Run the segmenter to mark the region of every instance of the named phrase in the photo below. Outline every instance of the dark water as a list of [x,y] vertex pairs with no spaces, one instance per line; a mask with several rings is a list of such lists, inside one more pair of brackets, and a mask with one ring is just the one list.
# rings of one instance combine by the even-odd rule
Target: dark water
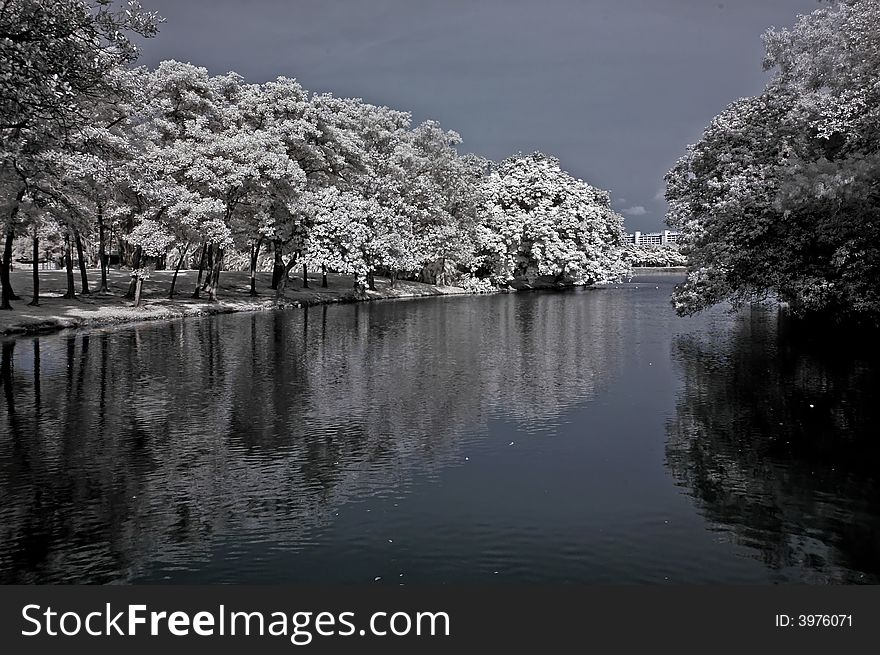
[[652,276],[606,290],[390,302],[209,318],[7,341],[3,343],[0,404],[0,582],[332,582],[390,584],[421,582],[752,583],[880,582],[880,495],[877,476],[880,399],[876,349],[803,332],[766,308],[730,315],[719,309],[691,319],[676,319],[667,300],[676,277]]

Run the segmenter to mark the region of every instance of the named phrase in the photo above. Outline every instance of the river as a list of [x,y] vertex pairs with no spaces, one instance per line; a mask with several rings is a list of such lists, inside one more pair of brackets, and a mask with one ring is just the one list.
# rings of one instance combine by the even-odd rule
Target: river
[[880,583],[880,496],[877,473],[880,412],[877,350],[809,334],[768,307],[730,313],[719,307],[692,318],[676,318],[667,298],[679,276],[655,273],[604,289],[391,301],[171,321],[6,340],[2,346],[0,410],[0,580],[4,583],[492,583]]

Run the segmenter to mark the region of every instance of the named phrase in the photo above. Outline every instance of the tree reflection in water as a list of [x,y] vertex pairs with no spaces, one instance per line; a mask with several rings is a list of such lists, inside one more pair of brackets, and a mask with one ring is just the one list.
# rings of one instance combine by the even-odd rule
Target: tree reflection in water
[[679,337],[673,344],[673,358],[682,371],[683,386],[677,401],[677,416],[668,425],[667,463],[677,482],[691,494],[708,520],[736,541],[755,550],[782,582],[880,582],[880,490],[878,484],[880,389],[877,348],[863,348],[873,341],[862,334],[855,338],[832,331],[813,331],[772,309],[755,309],[740,316],[732,330]]
[[134,579],[159,557],[167,567],[198,568],[225,535],[244,534],[242,541],[264,540],[293,553],[310,539],[310,531],[331,525],[335,511],[346,502],[404,486],[417,475],[429,475],[459,458],[458,441],[482,434],[490,417],[502,416],[539,429],[595,393],[597,385],[613,376],[618,359],[622,305],[601,292],[381,303],[189,320],[4,342],[0,379],[5,399],[0,409],[0,582],[114,582]]

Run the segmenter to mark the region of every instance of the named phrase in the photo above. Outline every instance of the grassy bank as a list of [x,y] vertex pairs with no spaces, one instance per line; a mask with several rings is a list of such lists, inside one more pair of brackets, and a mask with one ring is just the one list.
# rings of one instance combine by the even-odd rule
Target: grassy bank
[[[100,270],[87,271],[92,295],[80,295],[75,299],[65,299],[66,275],[64,271],[40,271],[40,305],[30,306],[32,283],[30,270],[14,270],[11,275],[12,286],[22,299],[12,302],[12,311],[0,311],[0,335],[48,332],[62,329],[226,313],[274,309],[278,306],[271,285],[271,273],[259,273],[257,283],[258,297],[249,296],[250,282],[248,273],[225,271],[221,274],[217,302],[191,298],[196,285],[197,271],[181,271],[178,277],[174,301],[168,298],[173,271],[155,271],[144,286],[142,306],[136,308],[124,297],[130,281],[129,272],[112,270],[109,276],[110,294],[94,293],[100,282]],[[321,274],[309,276],[309,288],[303,288],[301,278],[291,278],[282,300],[283,306],[294,307],[317,304],[457,294],[466,293],[458,287],[445,287],[407,281],[397,281],[392,289],[387,279],[376,278],[376,291],[368,291],[364,297],[355,292],[351,276],[328,275],[328,288],[321,288]],[[80,275],[76,271],[76,288],[80,291]]]

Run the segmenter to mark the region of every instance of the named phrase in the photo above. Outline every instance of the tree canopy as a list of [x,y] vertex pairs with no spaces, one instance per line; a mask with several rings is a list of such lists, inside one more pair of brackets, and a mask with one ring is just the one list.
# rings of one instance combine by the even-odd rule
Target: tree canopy
[[[459,152],[461,137],[431,119],[415,126],[409,113],[348,98],[307,91],[294,79],[285,77],[252,85],[235,73],[216,74],[192,64],[164,60],[154,69],[135,67],[136,51],[129,35],[153,36],[161,19],[133,0],[120,10],[109,0],[0,0],[0,63],[3,212],[6,251],[2,263],[4,308],[15,298],[8,275],[13,239],[27,236],[33,243],[33,267],[41,240],[61,252],[68,268],[68,296],[74,296],[72,260],[80,262],[84,292],[88,292],[84,260],[100,261],[103,292],[107,292],[106,267],[112,250],[134,273],[130,293],[136,300],[148,270],[173,256],[178,270],[184,263],[199,267],[199,283],[193,295],[216,299],[221,269],[250,264],[252,281],[271,250],[274,287],[280,295],[292,267],[302,265],[352,275],[358,289],[372,288],[375,274],[481,289],[509,283],[517,275],[546,275],[580,284],[613,279],[624,273],[622,218],[610,209],[609,195],[563,172],[558,161],[541,153],[514,157],[496,165],[480,157]],[[33,303],[39,302],[36,275]]]
[[627,271],[627,267],[622,258],[625,236],[622,217],[611,209],[609,194],[571,176],[562,170],[557,159],[538,152],[529,155],[519,155],[507,159],[491,172],[484,185],[485,209],[479,228],[478,253],[480,270],[488,271],[492,279],[501,282],[530,272],[562,278],[569,278],[581,284],[600,282],[618,278]]
[[802,316],[823,314],[876,322],[880,316],[880,290],[874,282],[880,275],[880,248],[878,222],[880,152],[880,4],[877,0],[851,0],[826,6],[800,18],[791,29],[769,30],[764,36],[766,51],[765,67],[776,72],[761,95],[735,101],[707,127],[700,142],[691,146],[667,176],[668,223],[681,232],[679,242],[688,259],[688,279],[675,293],[673,301],[679,313],[689,314],[726,299],[736,304],[776,297]]

